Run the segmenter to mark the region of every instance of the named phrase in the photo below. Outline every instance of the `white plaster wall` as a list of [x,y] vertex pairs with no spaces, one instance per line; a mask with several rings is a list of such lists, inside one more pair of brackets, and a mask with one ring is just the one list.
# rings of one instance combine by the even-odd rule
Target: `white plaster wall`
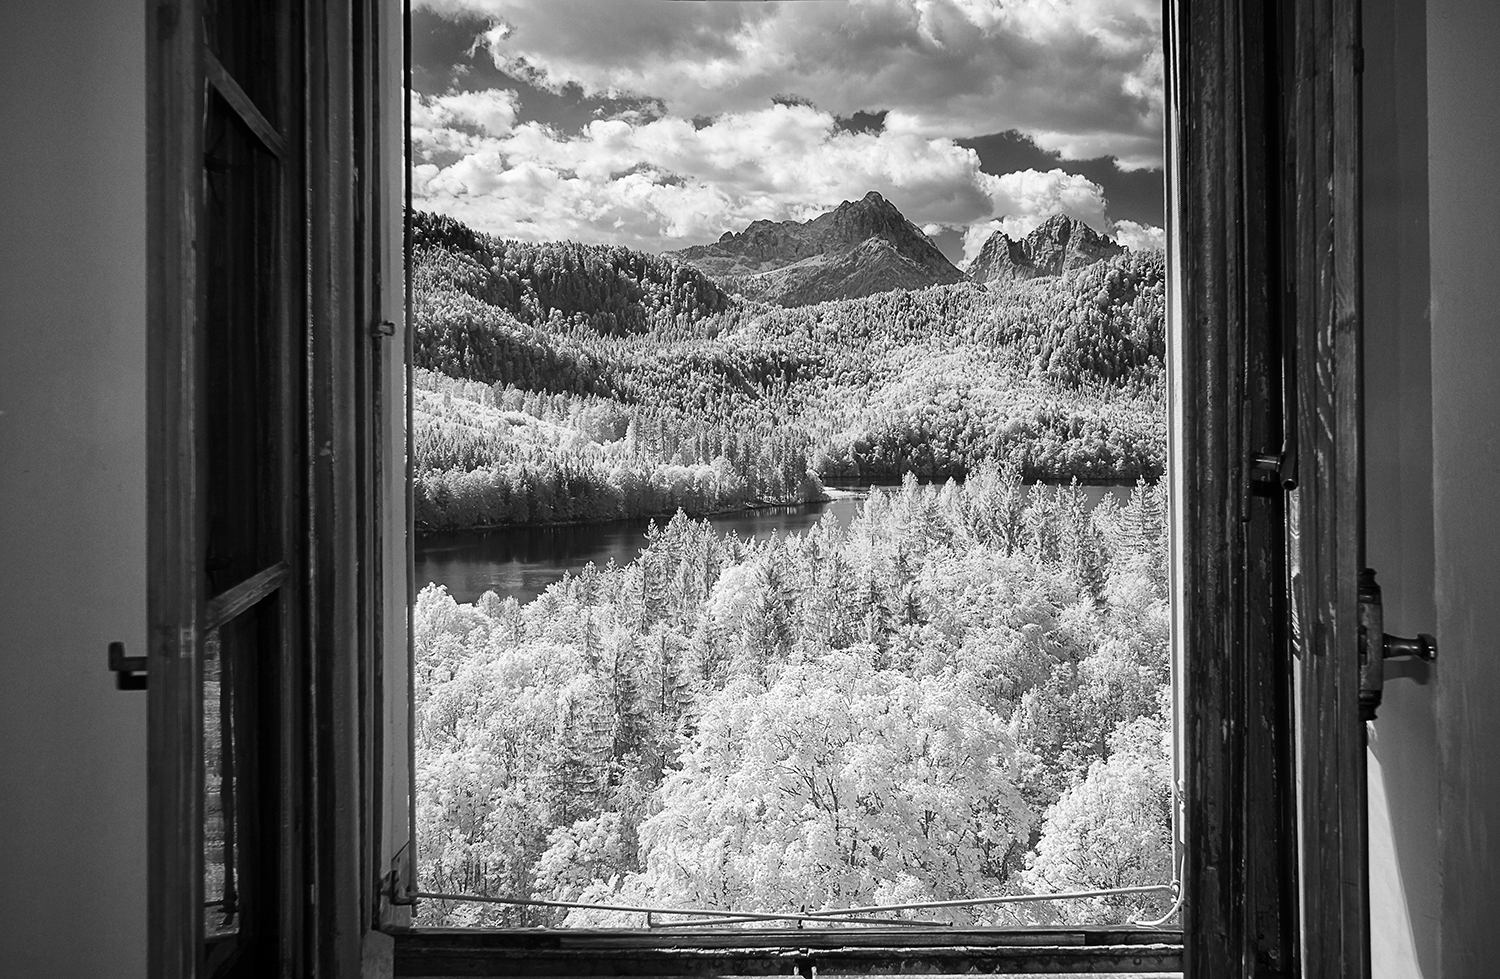
[[1440,656],[1435,707],[1440,759],[1439,834],[1441,887],[1440,972],[1442,979],[1484,979],[1498,975],[1494,943],[1500,912],[1500,516],[1495,503],[1500,484],[1500,191],[1500,57],[1500,5],[1488,0],[1427,0],[1429,194],[1435,601]]
[[[1387,631],[1404,635],[1435,631],[1431,336],[1428,319],[1429,292],[1425,12],[1421,0],[1366,0],[1364,8],[1364,109],[1367,542],[1368,560],[1384,590]],[[1438,760],[1434,672],[1418,664],[1391,672],[1379,718],[1370,730],[1369,789],[1372,972],[1374,979],[1434,979],[1438,972],[1438,922],[1441,900],[1437,838]]]
[[1500,5],[1477,0],[1367,0],[1365,7],[1367,442],[1369,556],[1385,587],[1388,632],[1435,632],[1441,652],[1435,668],[1405,667],[1388,673],[1385,704],[1372,731],[1370,798],[1373,965],[1376,979],[1484,979],[1498,975],[1491,946],[1500,902],[1500,611],[1500,517],[1492,500],[1500,486],[1500,192],[1500,62],[1493,49],[1500,36]]
[[41,979],[128,979],[145,976],[146,801],[145,694],[117,691],[105,667],[106,643],[119,639],[139,654],[145,643],[145,395],[144,3],[103,0],[51,0],[0,5],[0,172],[5,176],[0,234],[0,855],[0,975]]

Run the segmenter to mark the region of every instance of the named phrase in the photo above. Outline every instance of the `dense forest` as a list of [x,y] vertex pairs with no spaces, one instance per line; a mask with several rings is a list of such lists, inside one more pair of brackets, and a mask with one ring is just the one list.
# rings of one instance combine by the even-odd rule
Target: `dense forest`
[[[873,493],[847,529],[829,518],[805,534],[742,541],[680,514],[648,533],[636,561],[569,575],[527,605],[488,592],[474,605],[456,604],[439,585],[424,588],[415,605],[417,806],[420,885],[433,891],[608,904],[790,911],[1165,883],[1171,880],[1167,585],[1163,490],[1140,484],[1123,507],[1109,497],[1091,510],[1078,488],[1026,490],[1016,470],[984,465],[962,483],[918,484]],[[1166,910],[1165,895],[1139,894],[1052,903],[952,909],[907,914],[964,924],[1117,922]],[[420,905],[421,925],[641,927],[641,913],[432,901]]]
[[548,394],[456,380],[418,368],[412,390],[416,422],[414,487],[418,525],[433,529],[608,520],[639,514],[669,514],[680,508],[692,514],[712,513],[764,503],[802,503],[826,498],[821,482],[809,467],[810,445],[805,431],[764,423],[741,428],[726,424],[692,424],[679,412],[653,407],[631,407],[594,395]]
[[689,265],[616,247],[508,242],[474,232],[448,218],[419,214],[413,219],[415,359],[421,369],[415,433],[418,525],[433,528],[599,519],[686,509],[690,516],[748,504],[815,500],[831,480],[894,484],[910,471],[923,480],[961,479],[985,462],[1012,465],[1027,481],[1111,483],[1157,478],[1163,469],[1163,268],[1160,254],[1128,252],[1062,276],[984,287],[965,283],[787,308],[739,300]]

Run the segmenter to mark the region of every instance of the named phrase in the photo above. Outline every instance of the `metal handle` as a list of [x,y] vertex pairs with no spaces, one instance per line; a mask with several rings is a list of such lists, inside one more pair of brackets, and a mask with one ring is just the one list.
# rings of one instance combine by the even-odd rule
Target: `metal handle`
[[1434,662],[1437,655],[1436,639],[1431,635],[1423,633],[1414,638],[1403,638],[1383,633],[1384,659],[1414,657],[1426,662]]
[[116,641],[108,644],[108,669],[116,674],[116,687],[121,690],[147,690],[147,658],[143,656],[127,656],[125,643]]
[[1360,703],[1362,720],[1374,720],[1383,696],[1385,660],[1412,657],[1429,663],[1436,661],[1437,643],[1432,635],[1423,633],[1414,638],[1406,638],[1383,633],[1383,606],[1380,587],[1376,581],[1374,569],[1365,568],[1360,572],[1358,590],[1359,611]]

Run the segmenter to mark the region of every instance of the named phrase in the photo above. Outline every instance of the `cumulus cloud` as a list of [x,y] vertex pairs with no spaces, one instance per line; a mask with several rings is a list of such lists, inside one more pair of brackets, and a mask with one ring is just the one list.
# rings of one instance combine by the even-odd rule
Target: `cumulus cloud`
[[857,112],[887,110],[886,130],[913,136],[963,138],[1016,129],[1069,160],[1114,155],[1125,168],[1161,165],[1162,73],[1159,0],[849,0],[845,3],[665,3],[660,0],[426,0],[425,5],[444,14],[488,17],[492,25],[484,40],[498,67],[532,84],[558,91],[576,85],[585,95],[660,99],[668,113],[685,118],[754,111],[779,96],[798,96],[819,109],[847,119]]
[[709,241],[758,219],[805,220],[839,203],[877,190],[931,235],[946,228],[999,227],[1023,234],[1051,213],[1062,212],[1101,228],[1108,225],[1103,188],[1086,178],[1057,169],[993,175],[982,171],[977,153],[949,139],[902,131],[850,131],[829,111],[798,104],[774,104],[746,112],[722,113],[706,125],[677,117],[596,119],[573,134],[533,121],[518,121],[515,93],[500,91],[422,98],[413,113],[414,189],[418,202],[497,234],[532,239],[570,238],[661,251]]
[[426,160],[460,158],[478,150],[488,138],[502,136],[510,132],[516,120],[518,101],[516,92],[508,90],[488,90],[450,93],[442,96],[418,96],[412,100],[409,136],[414,146],[421,146]]
[[1162,251],[1165,246],[1165,234],[1162,228],[1127,220],[1115,221],[1115,240],[1120,244],[1137,251]]

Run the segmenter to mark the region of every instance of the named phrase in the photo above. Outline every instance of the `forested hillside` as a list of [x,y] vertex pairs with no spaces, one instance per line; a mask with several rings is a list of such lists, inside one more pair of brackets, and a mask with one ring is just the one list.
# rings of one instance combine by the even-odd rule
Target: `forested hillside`
[[[420,886],[431,891],[603,904],[789,911],[1159,884],[1171,880],[1166,507],[1162,491],[1141,485],[1122,508],[1110,498],[1091,511],[1077,489],[1027,491],[1015,473],[984,466],[962,484],[918,485],[874,494],[847,530],[829,518],[806,534],[752,541],[720,537],[709,524],[679,515],[647,536],[638,559],[623,567],[585,567],[525,606],[489,592],[474,605],[458,605],[437,585],[422,590],[415,611],[418,862]],[[1113,922],[1166,911],[1166,895],[1135,894],[1047,904],[928,910],[905,915],[967,924]],[[641,913],[428,901],[419,908],[420,925],[643,926]]]
[[1027,481],[1118,483],[1159,477],[1163,467],[1163,269],[1160,254],[1125,253],[1063,275],[986,288],[963,282],[789,309],[737,300],[689,265],[620,248],[498,241],[445,218],[420,215],[414,225],[416,364],[424,369],[417,406],[418,523],[431,528],[617,517],[683,508],[691,515],[746,504],[817,499],[828,479],[896,483],[909,471],[925,481],[962,477],[985,462],[1012,464]]
[[[687,264],[617,248],[498,241],[439,217],[415,221],[415,514],[422,529],[528,525],[663,513],[633,561],[571,572],[528,604],[493,592],[461,605],[435,584],[420,592],[414,614],[419,882],[423,890],[561,902],[787,911],[1162,884],[1171,879],[1167,592],[1164,481],[1163,296],[1161,255],[1128,252],[1093,261],[1064,234],[1056,276],[1043,248],[1023,276],[939,284],[792,307],[753,302]],[[694,514],[821,499],[835,481],[878,485],[847,528],[830,516],[807,533],[750,540],[722,534]],[[955,924],[1114,922],[1167,910],[1162,893],[921,912]],[[419,905],[422,925],[642,926],[637,912],[435,901]],[[1137,483],[1128,503],[1088,507],[1076,482]],[[746,255],[796,226],[764,229],[734,246]],[[885,273],[869,265],[844,278],[862,292]],[[861,244],[840,254],[858,264]]]
[[620,247],[582,245],[570,242],[539,244],[495,238],[475,231],[450,217],[415,211],[409,224],[414,252],[418,256],[413,297],[421,302],[441,301],[443,292],[460,293],[534,326],[551,326],[559,321],[585,325],[602,334],[665,330],[729,308],[731,301],[717,285],[691,266]]

